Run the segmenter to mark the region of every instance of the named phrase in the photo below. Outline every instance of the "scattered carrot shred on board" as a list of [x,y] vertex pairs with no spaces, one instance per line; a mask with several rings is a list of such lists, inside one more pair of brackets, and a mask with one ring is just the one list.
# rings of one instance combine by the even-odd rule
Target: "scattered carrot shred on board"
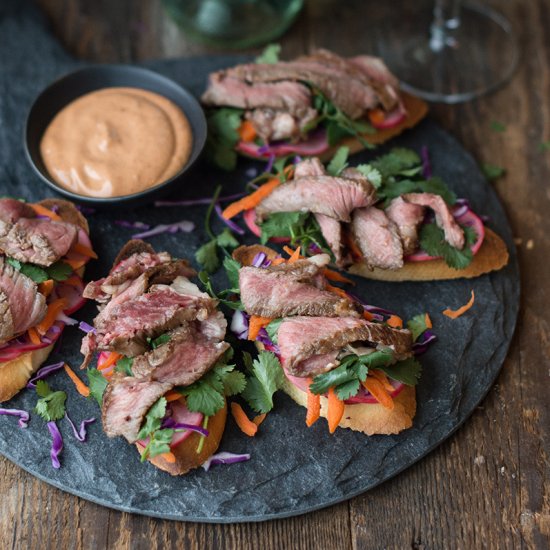
[[392,398],[384,387],[383,383],[376,378],[372,377],[367,377],[365,381],[361,383],[381,405],[385,408],[392,410],[395,406]]
[[327,418],[329,427],[329,431],[331,434],[334,433],[340,422],[343,416],[345,406],[344,402],[340,400],[337,396],[335,391],[333,387],[331,387],[328,392],[328,403]]
[[307,401],[306,426],[310,427],[319,419],[320,415],[320,395],[315,394],[308,388]]
[[241,140],[244,142],[252,142],[256,137],[257,133],[255,129],[253,124],[248,120],[244,120],[241,124],[237,131]]
[[443,314],[452,319],[455,319],[459,317],[471,308],[474,304],[475,298],[474,289],[471,292],[471,297],[467,304],[461,307],[456,310],[452,310],[448,308],[443,311]]
[[380,381],[386,390],[390,392],[393,392],[394,388],[389,381],[386,375],[382,370],[376,369],[371,369],[373,370],[369,370],[368,374],[373,377]]
[[403,327],[403,321],[399,316],[395,315],[391,315],[386,322],[390,327],[399,329]]
[[433,327],[431,319],[428,313],[426,313],[425,316],[425,324],[427,328],[431,328]]
[[225,219],[230,219],[245,210],[253,209],[265,198],[270,195],[277,186],[281,183],[277,177],[269,180],[252,193],[233,203],[226,207],[222,214]]
[[342,289],[338,287],[333,286],[329,284],[326,284],[325,289],[349,301],[349,297],[346,292]]
[[114,352],[110,352],[106,359],[99,364],[98,363],[97,369],[101,371],[101,370],[105,370],[107,369],[116,363],[122,356],[121,354]]
[[40,293],[46,297],[48,297],[51,293],[54,287],[54,281],[51,279],[47,279],[49,280],[44,281],[38,285],[38,289]]
[[77,390],[82,396],[87,397],[90,395],[90,391],[89,387],[85,385],[68,365],[64,363],[64,369],[67,374],[74,384]]
[[267,413],[263,413],[263,414],[256,415],[252,420],[252,421],[256,426],[260,426],[260,425],[265,419],[267,415]]
[[351,280],[345,277],[336,271],[326,268],[324,270],[324,274],[327,279],[332,281],[346,283],[354,285],[354,281]]
[[42,216],[48,217],[54,221],[62,221],[62,219],[59,215],[45,207],[41,205],[37,204],[30,204],[30,205],[33,209],[37,215]]
[[29,338],[33,344],[37,345],[41,344],[41,338],[40,336],[34,327],[28,329],[28,334]]
[[59,313],[66,307],[67,303],[65,299],[61,298],[51,302],[48,306],[46,314],[42,321],[36,326],[36,330],[43,335],[47,332],[54,323]]
[[274,319],[270,318],[253,315],[250,315],[249,323],[248,340],[255,341],[261,329],[270,323]]
[[239,403],[233,402],[231,404],[231,411],[234,419],[241,431],[247,435],[252,437],[257,433],[258,427],[254,422],[249,419]]
[[72,250],[77,253],[91,258],[97,259],[98,257],[96,253],[90,248],[78,242],[77,242],[73,245]]
[[170,463],[174,463],[176,462],[176,458],[174,454],[171,452],[167,452],[159,455],[162,458],[167,462]]
[[366,310],[363,311],[363,316],[367,321],[371,321],[374,319],[374,315],[368,311]]

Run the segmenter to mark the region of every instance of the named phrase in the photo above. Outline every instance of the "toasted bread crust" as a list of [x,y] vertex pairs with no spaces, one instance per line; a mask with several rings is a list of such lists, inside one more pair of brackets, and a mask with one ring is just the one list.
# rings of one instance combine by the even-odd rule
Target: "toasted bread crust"
[[142,240],[136,239],[132,239],[125,244],[119,252],[115,259],[113,263],[113,267],[119,264],[120,262],[137,253],[147,253],[154,254],[155,252],[154,248],[148,243]]
[[358,263],[351,266],[348,270],[352,274],[375,280],[399,282],[406,281],[421,281],[444,280],[463,278],[473,278],[502,268],[508,263],[509,257],[506,245],[502,239],[490,229],[486,228],[485,238],[480,249],[469,266],[464,269],[458,270],[451,268],[441,259],[422,262],[406,262],[404,266],[397,270],[387,270],[376,268],[370,270],[366,264]]
[[[369,435],[379,434],[384,435],[397,434],[403,430],[411,427],[416,410],[416,404],[415,387],[405,386],[401,392],[393,399],[394,403],[393,411],[385,408],[379,404],[359,404],[345,405],[342,419],[338,426],[342,428],[349,428],[355,431],[359,431]],[[307,407],[307,394],[298,388],[285,378],[282,389],[298,404]],[[328,399],[321,395],[321,416],[326,419]]]
[[72,202],[61,199],[51,198],[53,199],[45,199],[37,203],[51,210],[55,210],[57,214],[61,217],[63,221],[76,225],[83,229],[89,235],[89,226],[86,219]]
[[[205,441],[202,449],[200,453],[195,452],[202,436],[198,433],[194,433],[174,449],[172,451],[176,458],[174,463],[169,462],[160,455],[149,459],[152,464],[174,476],[184,474],[191,470],[200,466],[218,449],[225,427],[227,415],[227,402],[224,407],[213,416],[209,418],[208,427],[209,434]],[[138,445],[135,446],[139,449]]]
[[243,266],[251,266],[256,255],[263,252],[266,255],[268,259],[272,260],[278,256],[278,253],[274,250],[268,247],[261,245],[253,244],[255,245],[242,245],[235,249],[232,254],[233,259],[239,262]]

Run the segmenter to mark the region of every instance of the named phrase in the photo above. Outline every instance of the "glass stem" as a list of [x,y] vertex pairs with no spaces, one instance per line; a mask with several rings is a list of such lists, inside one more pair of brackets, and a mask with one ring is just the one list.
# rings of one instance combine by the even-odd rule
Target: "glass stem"
[[457,43],[453,35],[460,25],[461,0],[435,0],[434,13],[434,19],[431,26],[430,45],[430,49],[434,52],[440,52],[447,46],[452,47],[456,47]]

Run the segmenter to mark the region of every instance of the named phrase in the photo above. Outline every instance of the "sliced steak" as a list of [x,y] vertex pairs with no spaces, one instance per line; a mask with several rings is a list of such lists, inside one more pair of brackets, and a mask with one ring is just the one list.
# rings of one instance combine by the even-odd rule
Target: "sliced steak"
[[36,218],[21,218],[12,226],[6,234],[0,237],[0,249],[5,254],[25,263],[29,262],[42,266],[50,266],[66,254],[77,238],[78,228],[72,224]]
[[428,193],[410,193],[403,195],[403,199],[411,203],[429,208],[434,211],[437,225],[444,230],[445,240],[452,246],[461,250],[464,246],[465,239],[463,230],[455,220],[448,206],[441,196]]
[[348,59],[348,62],[356,67],[374,81],[380,82],[391,86],[397,90],[399,86],[399,81],[389,70],[381,58],[367,55],[360,55]]
[[251,122],[258,135],[266,142],[281,140],[296,140],[306,132],[306,128],[308,123],[315,119],[317,112],[313,109],[309,109],[299,116],[283,111],[266,108],[259,108],[245,113],[245,118]]
[[400,269],[403,265],[403,248],[397,227],[386,215],[383,211],[373,206],[354,210],[351,228],[353,236],[362,253],[365,263],[371,268],[378,267],[384,269]]
[[103,428],[108,437],[124,436],[130,443],[134,443],[137,439],[144,417],[154,403],[174,386],[168,382],[156,382],[146,379],[131,377],[126,377],[120,373],[115,372],[103,395],[102,416]]
[[282,212],[308,211],[317,214],[323,214],[338,220],[349,222],[351,218],[350,215],[353,210],[371,205],[374,201],[375,189],[366,179],[361,180],[323,175],[294,179],[279,186],[265,199],[260,203],[256,209],[257,220],[261,222],[271,213]]
[[368,342],[372,344],[386,346],[394,350],[398,358],[404,358],[412,354],[412,335],[408,329],[394,329],[388,326],[348,317],[333,318],[325,317],[293,317],[284,320],[279,327],[278,336],[278,343],[284,368],[291,374],[297,376],[308,376],[318,374],[325,370],[312,370],[314,364],[317,369],[323,368],[323,362],[319,363],[315,362],[306,363],[307,373],[304,368],[299,366],[302,362],[315,356],[329,354],[335,351],[339,351],[348,344],[355,342]]
[[342,256],[342,229],[341,222],[328,216],[321,214],[314,214],[315,217],[319,225],[322,235],[334,256],[336,265],[341,266],[345,265],[347,263]]
[[305,159],[299,162],[295,165],[294,178],[296,180],[304,177],[313,176],[321,176],[326,174],[326,171],[322,163],[319,158],[315,157],[310,157],[312,158]]
[[393,199],[388,207],[385,211],[387,216],[397,227],[403,246],[403,254],[408,255],[413,254],[416,250],[418,246],[418,228],[424,218],[424,207],[410,202],[405,201],[401,196]]
[[[38,290],[37,285],[31,279],[17,271],[2,258],[0,258],[0,293],[4,296],[2,308],[3,313],[0,321],[2,323],[0,343],[4,343],[12,337],[23,332],[39,323],[44,317],[47,310],[45,298]],[[9,304],[6,308],[6,298]]]
[[208,88],[201,98],[206,105],[227,106],[250,110],[258,108],[268,108],[286,112],[299,118],[305,114],[311,106],[311,91],[305,86],[297,82],[287,81],[263,83],[247,83],[241,79],[228,76],[221,71],[210,76]]
[[19,200],[9,198],[0,199],[0,221],[8,225],[12,225],[21,218],[34,218],[36,214],[33,208],[29,205]]
[[294,376],[305,377],[312,377],[329,371],[336,367],[340,363],[336,360],[340,350],[335,350],[328,353],[319,355],[314,355],[298,363],[294,367],[294,372],[300,374]]
[[300,260],[290,264],[283,264],[266,268],[244,267],[239,270],[239,280],[242,302],[247,313],[272,318],[278,318],[292,315],[329,316],[358,316],[358,306],[353,302],[328,291],[324,290],[326,283],[322,271],[328,260],[328,256],[324,255],[324,261],[318,265],[310,260]]

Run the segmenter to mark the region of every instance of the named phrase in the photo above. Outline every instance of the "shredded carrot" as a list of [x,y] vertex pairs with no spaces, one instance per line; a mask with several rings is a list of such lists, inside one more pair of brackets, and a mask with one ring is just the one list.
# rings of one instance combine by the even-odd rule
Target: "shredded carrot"
[[38,204],[30,204],[30,205],[38,216],[45,216],[53,220],[54,221],[62,221],[62,219],[59,215],[43,206]]
[[245,142],[252,142],[256,137],[257,133],[255,129],[253,124],[248,120],[244,120],[241,124],[237,131],[241,140]]
[[285,245],[283,248],[286,253],[290,256],[288,260],[286,261],[289,263],[293,263],[298,260],[302,258],[301,253],[301,246],[299,246],[294,250],[293,250],[289,247]]
[[354,285],[354,281],[351,280],[345,277],[336,271],[326,268],[324,270],[324,274],[327,279],[332,281],[351,284]]
[[252,420],[252,422],[257,426],[261,426],[259,425],[263,422],[267,415],[267,413],[263,413],[263,414],[256,415]]
[[176,458],[174,454],[171,452],[167,452],[159,455],[162,458],[167,462],[170,463],[174,463],[176,462]]
[[310,427],[319,419],[320,415],[320,395],[312,393],[308,386],[307,402],[306,425]]
[[432,328],[432,322],[430,317],[428,313],[426,313],[425,316],[425,324],[427,328]]
[[376,124],[381,124],[385,119],[385,114],[383,110],[378,108],[376,109],[372,109],[368,111],[368,117],[371,123]]
[[376,378],[368,377],[362,384],[381,405],[385,408],[390,410],[394,408],[394,404],[393,400],[389,394],[384,387],[383,383]]
[[68,285],[75,287],[80,288],[82,284],[82,280],[76,275],[72,275],[72,276],[62,282],[63,284]]
[[41,338],[35,328],[29,328],[27,332],[29,337],[29,338],[33,344],[37,345],[41,344]]
[[172,390],[168,392],[164,396],[167,402],[171,402],[179,400],[182,396],[180,393],[174,390]]
[[72,269],[76,271],[82,267],[86,264],[88,260],[86,259],[80,260],[68,259],[64,259],[63,262],[71,266]]
[[342,289],[338,287],[333,286],[329,284],[326,284],[325,289],[336,294],[341,297],[349,301],[349,297],[346,292]]
[[78,242],[76,242],[72,247],[72,251],[85,256],[96,259],[98,258],[97,254],[90,248]]
[[395,315],[391,315],[386,322],[390,327],[399,329],[403,327],[403,321],[399,316]]
[[367,321],[371,321],[374,319],[374,315],[368,311],[366,310],[363,311],[363,316]]
[[249,321],[248,340],[255,341],[261,329],[267,325],[273,320],[272,318],[264,317],[253,315],[251,315]]
[[356,260],[360,260],[363,258],[363,254],[355,241],[351,235],[344,231],[342,234],[342,238],[343,242],[347,248],[351,251],[352,255]]
[[38,285],[38,290],[43,296],[48,297],[51,293],[54,287],[54,281],[51,279],[47,279],[49,280],[44,281]]
[[233,417],[241,431],[247,435],[251,437],[255,435],[258,429],[258,426],[248,418],[246,414],[239,403],[233,402],[231,404],[231,410]]
[[382,371],[378,369],[372,369],[374,370],[369,370],[368,375],[373,377],[380,381],[385,389],[390,392],[394,392],[394,388],[389,381],[385,373]]
[[293,177],[294,173],[294,169],[296,168],[292,164],[284,168],[283,172],[285,175],[287,179],[291,179]]
[[261,201],[271,194],[276,187],[281,183],[277,177],[269,180],[252,193],[249,195],[231,204],[222,212],[222,216],[226,219],[230,219],[243,211],[255,208]]
[[331,434],[334,433],[340,422],[344,413],[344,402],[339,399],[336,394],[334,388],[330,388],[328,392],[328,405],[327,416],[329,427],[329,431]]
[[87,397],[90,395],[90,391],[89,387],[85,385],[68,365],[64,363],[64,369],[67,374],[74,384],[77,390],[82,396]]
[[287,262],[288,261],[281,257],[279,257],[272,260],[271,265],[274,266],[282,264]]
[[474,289],[471,292],[471,297],[468,303],[454,311],[447,308],[443,312],[443,314],[452,319],[455,319],[459,317],[471,308],[474,304],[475,298]]
[[67,301],[62,298],[52,301],[48,306],[46,314],[42,321],[36,326],[37,332],[43,335],[51,328],[60,312],[67,306]]
[[106,359],[99,364],[97,365],[97,369],[101,371],[107,369],[115,364],[122,356],[121,354],[114,352],[110,352]]

